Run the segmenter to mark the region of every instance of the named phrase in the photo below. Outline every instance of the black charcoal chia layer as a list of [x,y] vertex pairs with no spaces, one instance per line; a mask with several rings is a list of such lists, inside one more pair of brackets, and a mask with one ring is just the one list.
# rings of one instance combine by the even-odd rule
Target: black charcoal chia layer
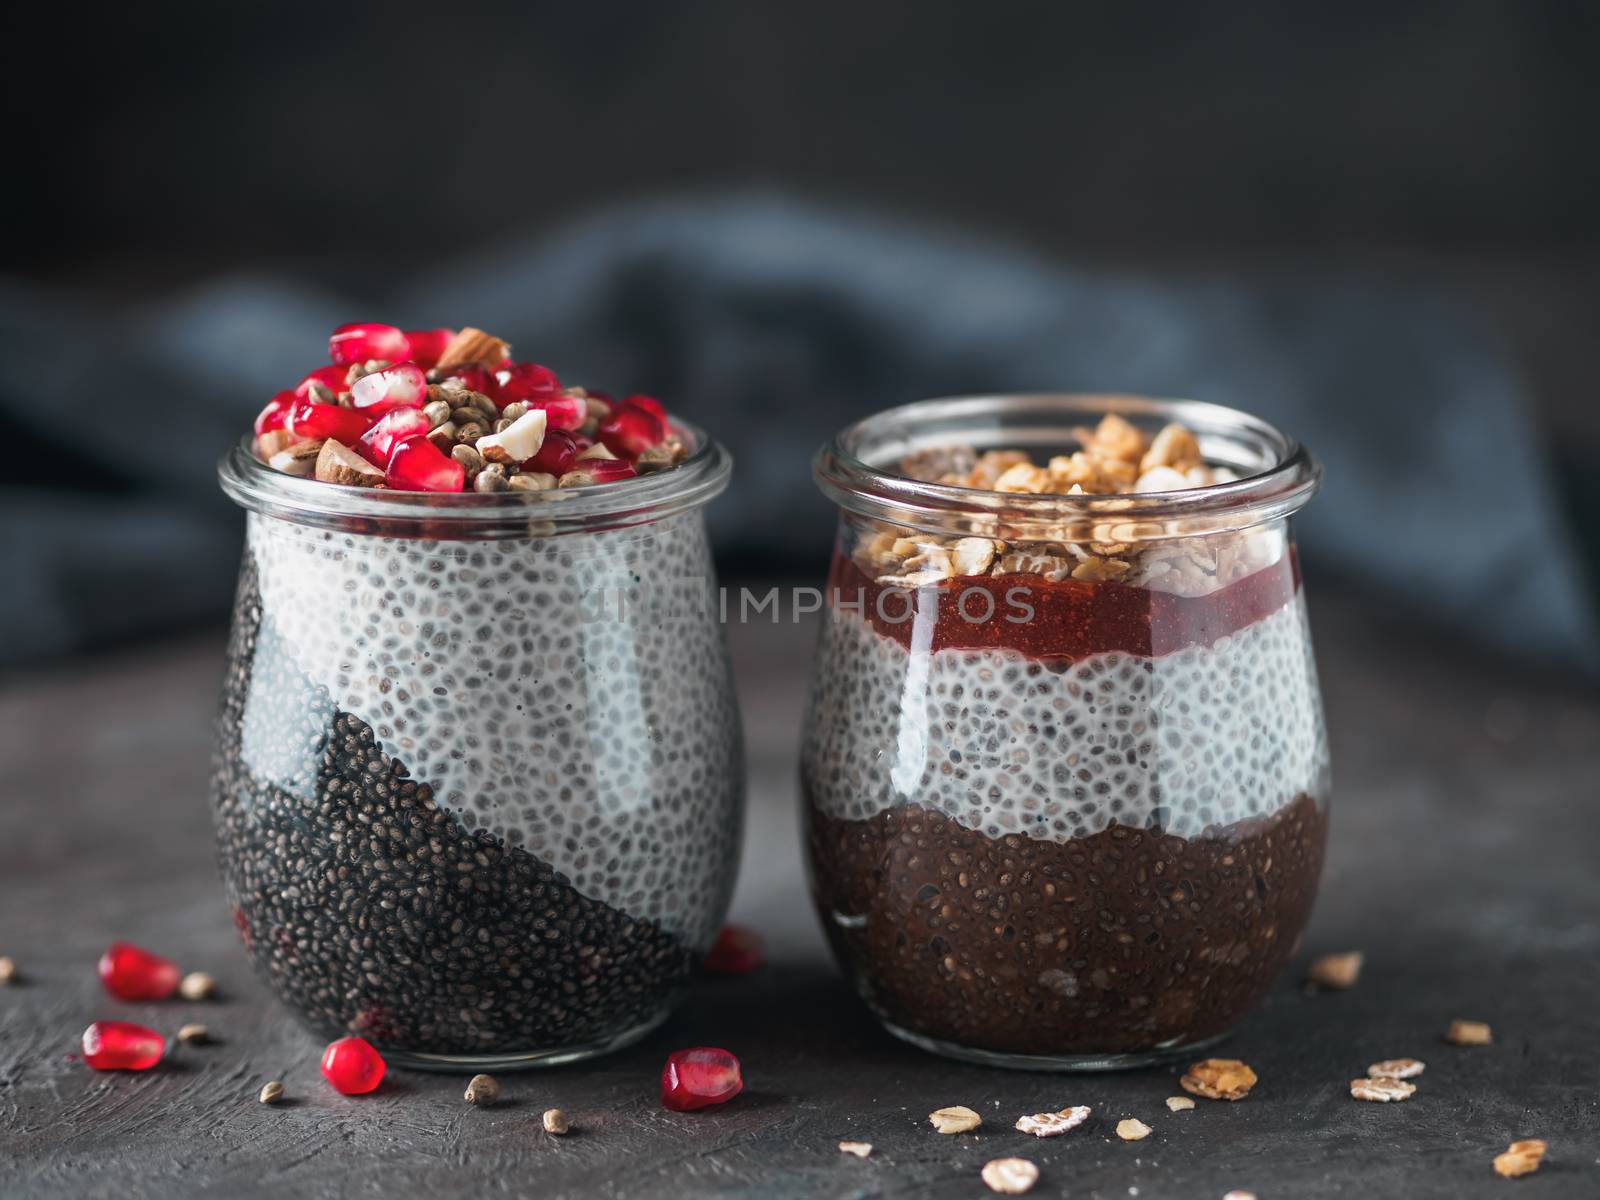
[[[580,551],[524,539],[493,543],[425,543],[326,533],[252,515],[228,661],[213,798],[224,879],[236,924],[258,967],[284,1000],[322,1033],[361,1032],[383,1046],[429,1054],[523,1054],[602,1043],[662,1016],[722,921],[734,878],[742,807],[742,753],[720,631],[703,609],[644,620],[643,605],[687,602],[710,581],[699,522],[587,536]],[[635,616],[596,613],[591,588],[630,584]]]

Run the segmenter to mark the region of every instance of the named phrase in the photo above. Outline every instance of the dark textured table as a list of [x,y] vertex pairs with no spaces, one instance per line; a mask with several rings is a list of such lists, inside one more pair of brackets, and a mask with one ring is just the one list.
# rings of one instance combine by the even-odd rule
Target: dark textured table
[[[1312,597],[1336,759],[1335,833],[1321,900],[1295,974],[1314,953],[1359,947],[1368,961],[1355,990],[1310,996],[1290,977],[1222,1051],[1252,1063],[1261,1081],[1246,1101],[1169,1114],[1175,1070],[1078,1077],[1012,1073],[950,1063],[899,1044],[875,1028],[832,965],[806,902],[794,820],[794,764],[811,628],[763,625],[732,629],[751,753],[751,821],[735,916],[767,934],[770,964],[750,977],[698,982],[680,1014],[643,1044],[597,1063],[503,1077],[507,1100],[488,1110],[465,1105],[462,1078],[395,1072],[371,1098],[337,1097],[316,1073],[320,1043],[300,1030],[253,979],[228,921],[212,861],[204,784],[222,638],[202,635],[10,680],[0,690],[0,952],[15,958],[26,982],[0,991],[0,1197],[190,1196],[934,1196],[987,1196],[977,1171],[991,1157],[1026,1154],[1044,1169],[1035,1196],[1217,1199],[1234,1187],[1279,1197],[1600,1197],[1600,701],[1591,690],[1430,641],[1402,618],[1326,594]],[[211,1004],[120,1005],[100,991],[93,962],[113,937],[149,945],[217,976],[223,993]],[[184,1021],[203,1020],[219,1044],[177,1048],[156,1071],[97,1075],[76,1059],[76,1036],[92,1018],[142,1019],[171,1035]],[[724,1044],[743,1058],[748,1090],[729,1106],[692,1115],[664,1112],[655,1095],[660,1063],[672,1046]],[[1425,1058],[1418,1095],[1402,1105],[1351,1100],[1347,1083],[1376,1058]],[[1016,1115],[1081,1103],[1096,1109],[1085,1129],[1038,1142],[1009,1129]],[[1512,1139],[1537,1136],[1551,1143],[1544,1168],[1516,1182],[1494,1176],[1489,1163]],[[926,1114],[952,1103],[977,1108],[987,1123],[976,1135],[937,1136]],[[1492,1022],[1497,1044],[1471,1050],[1442,1044],[1441,1031],[1457,1016]],[[565,1140],[541,1132],[540,1111],[559,1105],[576,1126]],[[265,1108],[254,1097],[267,1078],[282,1078],[293,1102]],[[1123,1143],[1111,1131],[1127,1115],[1155,1127],[1147,1141]],[[840,1154],[840,1138],[873,1142],[868,1161]]]

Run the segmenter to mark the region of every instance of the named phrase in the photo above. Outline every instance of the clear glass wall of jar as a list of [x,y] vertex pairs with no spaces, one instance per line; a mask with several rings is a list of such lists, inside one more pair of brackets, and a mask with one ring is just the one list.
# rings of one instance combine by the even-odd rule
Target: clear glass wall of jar
[[[1000,1065],[1076,1069],[1130,1066],[1189,1051],[1228,1033],[1263,996],[1299,942],[1318,886],[1326,835],[1330,768],[1290,517],[1318,487],[1319,469],[1307,451],[1265,422],[1213,404],[1101,396],[1001,396],[928,401],[880,413],[844,431],[817,455],[816,479],[842,511],[804,735],[802,797],[813,898],[834,951],[866,1001],[891,1032],[931,1050]],[[1196,433],[1206,461],[1240,477],[1214,486],[1134,495],[1015,495],[916,480],[895,472],[905,456],[955,445],[1058,454],[1108,412],[1150,431],[1176,421]],[[932,581],[907,572],[927,552],[955,573]]]
[[509,1067],[568,1061],[628,1044],[662,1020],[723,921],[735,879],[743,816],[743,746],[701,509],[727,485],[729,456],[694,427],[675,423],[694,453],[677,469],[600,487],[527,493],[437,495],[345,488],[275,473],[240,446],[219,467],[224,489],[250,512],[219,725],[212,801],[223,879],[237,929],[263,978],[307,1025],[326,1037],[359,1032],[403,1065]]

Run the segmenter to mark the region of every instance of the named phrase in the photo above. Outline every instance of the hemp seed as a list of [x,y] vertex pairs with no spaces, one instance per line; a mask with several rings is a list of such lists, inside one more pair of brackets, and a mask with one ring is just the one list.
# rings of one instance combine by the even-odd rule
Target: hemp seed
[[211,1041],[208,1028],[204,1025],[197,1023],[190,1023],[182,1026],[176,1034],[177,1040],[182,1043],[192,1045],[205,1044]]
[[276,1104],[284,1097],[285,1091],[283,1084],[278,1081],[270,1081],[263,1086],[259,1094],[259,1103],[266,1105]]
[[498,1102],[501,1092],[501,1087],[493,1077],[486,1074],[478,1074],[471,1078],[464,1093],[464,1099],[475,1106],[486,1107]]
[[570,1124],[565,1114],[558,1108],[551,1108],[544,1112],[542,1118],[543,1127],[547,1133],[558,1136],[566,1135],[570,1129]]
[[213,998],[216,988],[215,979],[205,972],[191,972],[183,977],[179,986],[180,995],[186,1000],[199,1002]]

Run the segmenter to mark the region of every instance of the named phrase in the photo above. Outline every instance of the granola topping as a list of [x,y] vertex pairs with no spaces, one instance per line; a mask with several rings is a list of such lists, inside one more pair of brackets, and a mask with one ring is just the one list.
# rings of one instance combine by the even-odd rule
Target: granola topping
[[1058,1136],[1084,1123],[1092,1113],[1090,1106],[1074,1106],[1055,1112],[1046,1112],[1021,1117],[1015,1123],[1015,1129],[1041,1138]]

